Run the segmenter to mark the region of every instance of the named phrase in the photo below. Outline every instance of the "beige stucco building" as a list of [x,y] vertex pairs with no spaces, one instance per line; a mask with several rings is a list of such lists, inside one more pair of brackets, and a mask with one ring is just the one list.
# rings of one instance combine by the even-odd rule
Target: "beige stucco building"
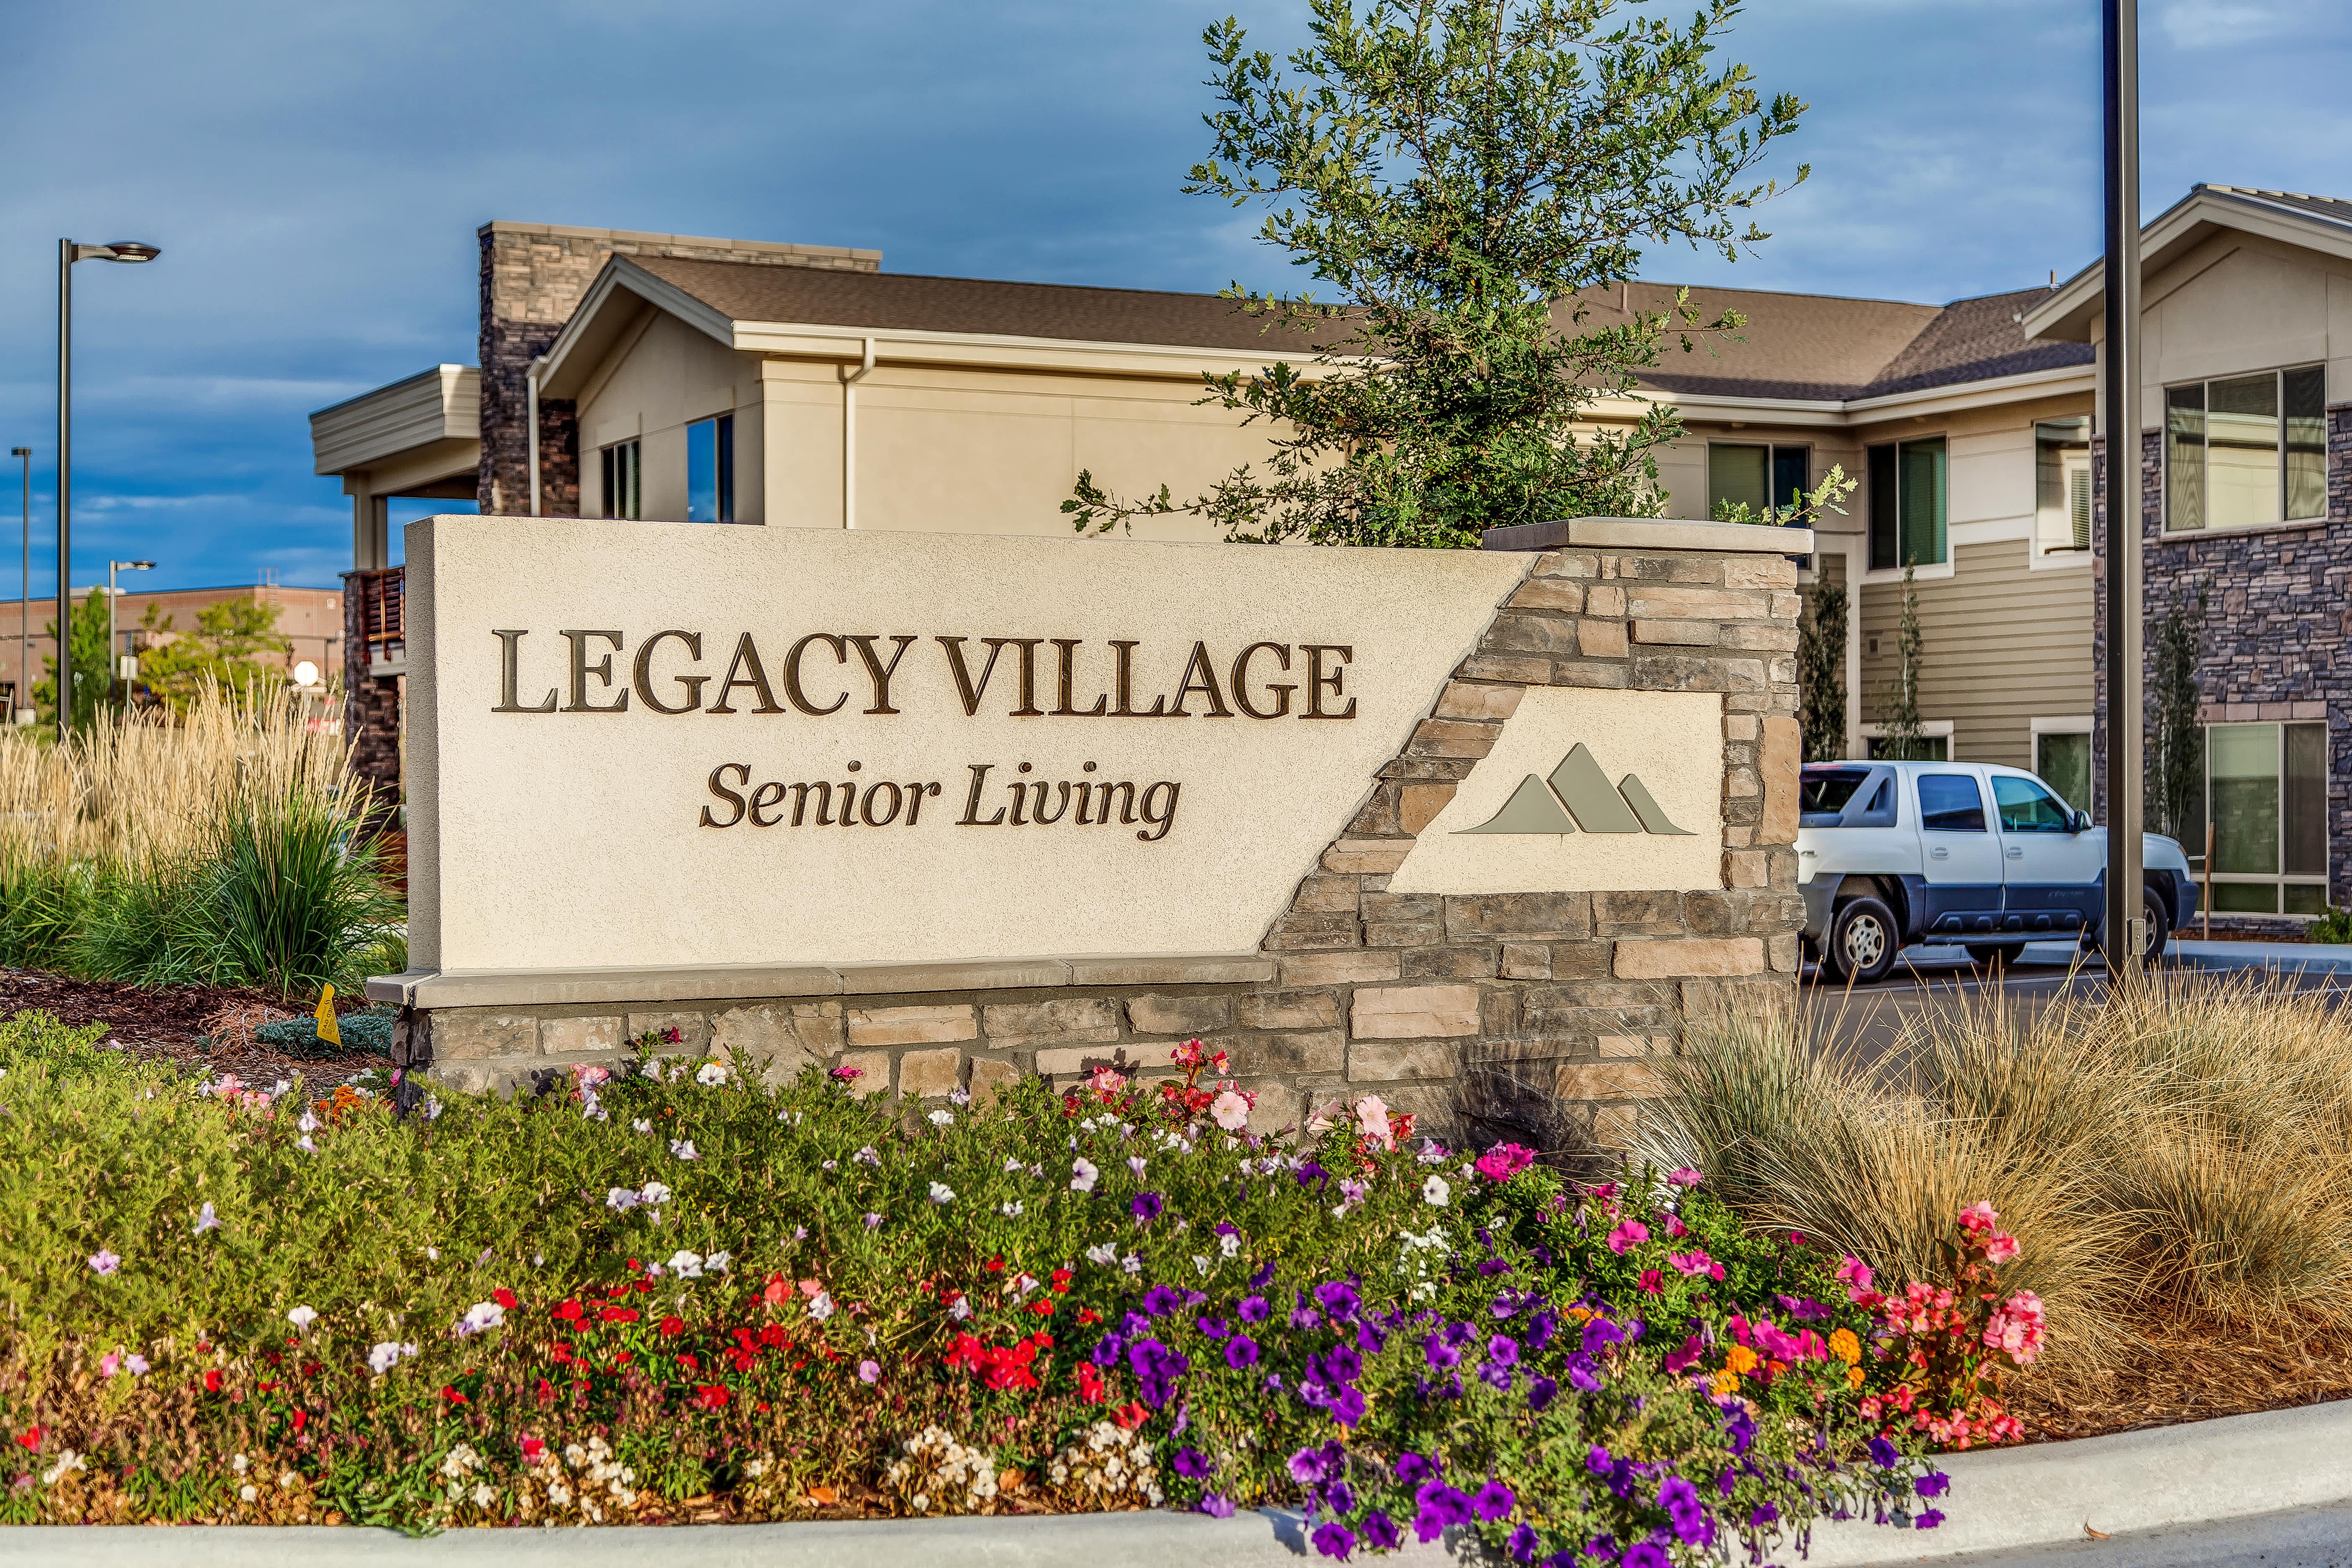
[[[384,498],[466,494],[497,510],[820,528],[1067,535],[1062,504],[1082,469],[1112,491],[1192,493],[1267,450],[1264,433],[1199,402],[1202,375],[1310,357],[1314,346],[1210,296],[893,275],[875,252],[497,223],[484,227],[483,372],[449,363],[313,416],[318,466],[354,497],[355,566],[385,563]],[[1943,305],[1706,288],[1699,302],[1748,318],[1736,340],[1704,342],[1643,378],[1643,397],[1675,403],[1686,430],[1659,465],[1665,516],[1706,518],[1721,503],[1779,504],[1838,466],[1861,483],[1843,516],[1824,519],[1803,580],[1849,589],[1846,751],[1870,750],[1900,673],[1898,626],[1909,565],[1922,639],[1917,702],[1930,744],[1950,757],[2033,767],[2078,805],[2091,805],[2095,727],[2096,266],[2069,282]],[[2352,205],[2202,185],[2147,228],[2146,437],[2153,486],[2200,519],[2149,532],[2151,584],[2228,531],[2255,530],[2266,559],[2310,552],[2352,505],[2328,488],[2342,464],[2315,410],[2352,395]],[[2157,432],[2189,418],[2188,386],[2198,390],[2199,489],[2186,500]],[[1587,321],[1604,327],[1673,299],[1670,287],[1635,283],[1588,295]],[[2244,722],[2326,722],[2326,692],[2242,703]],[[2275,373],[2271,447],[2237,438],[2263,417],[2234,409],[2262,373]],[[1144,537],[1207,538],[1200,523],[1173,517],[1137,524]],[[2340,582],[2294,571],[2312,616]],[[2244,602],[2244,587],[2214,588],[2215,616]],[[1593,410],[1604,423],[1639,414],[1631,401]]]

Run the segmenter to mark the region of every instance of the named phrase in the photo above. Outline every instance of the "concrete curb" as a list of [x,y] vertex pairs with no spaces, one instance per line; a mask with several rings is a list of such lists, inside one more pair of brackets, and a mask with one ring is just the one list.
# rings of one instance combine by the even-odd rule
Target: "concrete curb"
[[2222,1418],[2070,1442],[1949,1456],[1942,1467],[1952,1478],[1950,1492],[1936,1503],[1949,1518],[1934,1531],[1901,1533],[1858,1520],[1827,1524],[1816,1530],[1808,1563],[1814,1568],[1852,1568],[1916,1562],[1973,1552],[2084,1540],[2087,1526],[2110,1535],[2198,1521],[2234,1518],[2352,1500],[2352,1399],[2290,1410]]
[[[415,1540],[383,1531],[311,1527],[114,1528],[28,1527],[0,1531],[0,1564],[84,1564],[103,1568],[229,1568],[283,1552],[331,1568],[425,1564],[436,1568],[637,1568],[651,1551],[707,1568],[826,1568],[853,1560],[871,1568],[925,1568],[947,1561],[1014,1568],[1297,1568],[1308,1552],[1296,1515],[1271,1509],[1223,1521],[1168,1512],[635,1529],[462,1531]],[[1862,1568],[2084,1539],[2085,1524],[2112,1534],[2352,1500],[2352,1400],[2068,1443],[1950,1457],[1947,1524],[1934,1531],[1903,1533],[1857,1520],[1817,1529],[1807,1563],[1814,1568]],[[1440,1545],[1415,1545],[1371,1563],[1436,1568],[1449,1560]],[[1798,1562],[1785,1544],[1773,1561]]]
[[2167,954],[2172,963],[2184,968],[2210,971],[2257,971],[2289,974],[2352,973],[2352,945],[2210,942],[2175,939]]

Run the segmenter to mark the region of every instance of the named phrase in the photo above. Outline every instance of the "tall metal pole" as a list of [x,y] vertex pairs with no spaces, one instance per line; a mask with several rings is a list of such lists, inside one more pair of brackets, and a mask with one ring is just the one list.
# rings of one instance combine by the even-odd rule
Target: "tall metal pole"
[[2142,849],[2142,661],[2138,153],[2136,0],[2103,0],[2105,131],[2104,361],[2105,537],[2105,545],[2107,850],[2104,948],[2112,976],[2137,979],[2144,941]]
[[19,458],[22,468],[22,556],[20,584],[20,659],[18,679],[11,700],[12,711],[7,718],[11,726],[16,722],[16,710],[30,713],[32,676],[29,659],[29,591],[30,447],[12,447],[11,455]]
[[115,673],[119,667],[116,649],[117,631],[117,563],[110,558],[108,585],[108,649],[101,700],[110,709],[112,705]]
[[58,628],[58,731],[60,743],[69,739],[72,710],[70,591],[70,376],[71,268],[75,259],[75,241],[61,237],[59,247],[57,486],[58,531],[57,625]]

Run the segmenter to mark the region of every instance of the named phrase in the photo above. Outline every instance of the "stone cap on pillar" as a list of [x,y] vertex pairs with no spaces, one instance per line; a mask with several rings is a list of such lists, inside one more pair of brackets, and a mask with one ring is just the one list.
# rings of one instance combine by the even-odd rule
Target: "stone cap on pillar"
[[1810,553],[1814,546],[1812,530],[1801,528],[1660,519],[1602,517],[1582,517],[1493,528],[1484,533],[1480,547],[1488,551],[1540,552],[1577,547],[1798,555]]

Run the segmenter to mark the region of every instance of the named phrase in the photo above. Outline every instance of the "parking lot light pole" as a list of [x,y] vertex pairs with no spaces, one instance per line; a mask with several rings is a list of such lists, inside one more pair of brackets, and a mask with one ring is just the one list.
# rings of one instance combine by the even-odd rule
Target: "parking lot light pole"
[[72,709],[70,550],[70,464],[71,267],[79,260],[96,259],[125,263],[144,263],[159,257],[159,247],[140,242],[121,241],[101,245],[83,244],[62,237],[59,242],[58,405],[58,567],[57,588],[58,640],[58,731],[60,743],[69,738]]
[[120,589],[116,585],[117,569],[151,570],[156,565],[152,560],[117,561],[109,559],[108,600],[109,659],[108,689],[110,696],[115,670],[119,668],[121,653],[118,647],[117,612]]
[[17,679],[11,696],[10,723],[30,722],[33,710],[29,702],[32,679],[29,658],[29,582],[30,447],[11,447],[11,456],[19,458],[22,469],[23,521],[20,590],[20,661]]
[[2103,0],[2105,222],[2104,275],[2105,545],[2107,849],[2104,945],[2110,973],[2121,979],[2138,976],[2144,937],[2142,877],[2142,771],[2143,767],[2140,427],[2138,154],[2136,0]]

